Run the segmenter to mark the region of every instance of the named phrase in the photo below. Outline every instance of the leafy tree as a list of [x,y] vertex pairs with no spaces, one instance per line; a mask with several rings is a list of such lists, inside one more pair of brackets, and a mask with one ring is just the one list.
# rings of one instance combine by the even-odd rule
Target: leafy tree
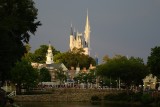
[[110,59],[108,55],[105,55],[103,58],[103,62],[106,62]]
[[95,83],[96,81],[96,79],[95,70],[91,70],[87,73],[84,73],[82,72],[75,76],[74,79],[77,83],[79,81],[81,83],[88,83],[86,82],[91,83]]
[[17,83],[17,92],[21,93],[21,90],[22,86],[26,88],[27,90],[33,87],[37,84],[38,80],[37,81],[38,77],[38,71],[32,67],[30,63],[24,58],[22,58],[22,60],[17,62],[15,66],[11,69],[11,77],[12,83],[13,81],[16,85]]
[[82,49],[78,49],[74,48],[74,50],[70,52],[71,51],[67,52],[58,54],[54,56],[54,61],[56,62],[63,63],[67,68],[74,67],[76,68],[79,64],[79,66],[82,70],[83,67],[89,68],[90,64],[95,65],[96,65],[96,63],[94,59],[93,58],[83,54],[83,50]]
[[100,65],[97,67],[97,74],[101,76],[104,76],[110,78],[115,79],[115,80],[120,78],[123,82],[125,82],[127,86],[130,86],[131,84],[138,85],[142,83],[142,79],[148,74],[148,70],[146,66],[144,64],[142,59],[138,58],[136,58],[132,57],[128,59],[124,56],[116,55],[118,56],[116,56],[108,61],[107,63]]
[[[34,53],[31,55],[30,54],[30,59],[34,62],[45,63],[46,59],[46,55],[48,48],[48,46],[46,45],[41,45],[40,48],[36,49]],[[56,53],[60,53],[60,52],[56,50],[53,46],[51,46],[53,55],[58,54]]]
[[39,73],[40,77],[40,81],[43,82],[47,82],[51,81],[51,76],[48,69],[47,68],[44,68],[40,69],[40,75]]
[[160,77],[160,47],[157,46],[151,49],[151,53],[149,57],[148,56],[148,60],[147,64],[149,67],[152,74],[158,77]]
[[16,61],[21,59],[21,58],[24,54],[26,51],[25,46],[24,48],[24,43],[28,43],[29,41],[30,36],[34,34],[38,26],[42,25],[41,24],[39,21],[35,21],[37,20],[37,10],[34,6],[34,2],[31,0],[0,0],[0,30],[1,36],[0,43],[1,47],[0,48],[0,60],[1,58],[0,67],[0,81],[3,81],[7,79],[10,79],[10,74],[9,72],[10,70],[13,66]]
[[56,69],[55,74],[56,80],[57,78],[60,82],[61,85],[67,78],[66,74],[65,76],[65,71],[63,71],[63,68],[58,68],[60,69]]

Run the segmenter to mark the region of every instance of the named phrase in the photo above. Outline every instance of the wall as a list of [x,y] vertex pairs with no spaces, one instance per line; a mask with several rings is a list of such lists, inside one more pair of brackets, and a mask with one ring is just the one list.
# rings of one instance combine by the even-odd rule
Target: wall
[[37,95],[18,95],[14,97],[13,97],[15,101],[90,101],[91,97],[94,95],[100,96],[98,97],[102,99],[103,99],[103,97],[107,94],[113,93],[115,94],[119,92],[121,92],[121,91],[105,89],[55,89],[54,91],[53,89],[53,94],[49,94]]

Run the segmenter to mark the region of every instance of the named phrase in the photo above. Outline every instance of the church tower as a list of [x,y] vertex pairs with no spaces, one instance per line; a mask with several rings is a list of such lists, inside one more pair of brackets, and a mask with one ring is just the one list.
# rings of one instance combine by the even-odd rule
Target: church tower
[[46,64],[53,64],[53,57],[52,50],[50,42],[49,45],[46,56]]

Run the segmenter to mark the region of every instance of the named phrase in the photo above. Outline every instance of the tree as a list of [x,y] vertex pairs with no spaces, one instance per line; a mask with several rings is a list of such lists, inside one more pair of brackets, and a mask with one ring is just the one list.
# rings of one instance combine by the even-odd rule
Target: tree
[[22,60],[17,62],[13,68],[11,70],[11,78],[12,82],[14,82],[17,86],[17,92],[20,93],[21,93],[21,88],[24,87],[28,90],[33,87],[38,83],[38,71],[32,67],[30,63],[24,58],[22,58]]
[[46,68],[41,68],[40,71],[40,75],[39,73],[40,78],[40,82],[47,82],[51,81],[51,76],[48,69]]
[[103,61],[104,63],[108,61],[110,60],[108,59],[110,59],[108,55],[106,55],[103,57]]
[[4,82],[6,79],[10,79],[10,70],[13,66],[16,61],[21,59],[21,58],[24,54],[26,51],[25,46],[24,48],[24,43],[28,43],[29,41],[30,36],[34,34],[37,28],[37,27],[41,25],[40,21],[36,21],[37,19],[37,11],[38,11],[34,6],[34,2],[31,0],[1,0],[0,3],[0,36],[1,34],[0,43],[1,47],[0,48],[0,60],[1,58],[0,67],[0,81]]
[[[32,61],[32,62],[45,63],[46,59],[46,55],[48,48],[48,46],[46,45],[41,45],[40,48],[36,49],[35,51],[30,57]],[[53,46],[51,46],[53,55],[60,53],[60,52],[56,50]]]
[[136,58],[132,57],[128,59],[124,56],[116,55],[116,56],[108,61],[107,62],[107,63],[100,65],[97,67],[97,71],[99,71],[97,73],[98,75],[103,76],[117,80],[117,79],[121,79],[124,83],[126,83],[127,86],[130,86],[132,84],[137,85],[142,84],[142,79],[148,74],[148,70],[144,63],[143,64],[143,60],[139,58]]
[[63,68],[60,68],[55,70],[55,74],[56,80],[57,78],[60,82],[60,86],[67,78],[66,74],[65,76],[65,71],[63,71]]
[[158,77],[160,77],[160,47],[157,46],[151,49],[150,57],[149,55],[148,60],[147,64],[149,67],[152,74]]
[[70,51],[63,53],[58,54],[54,56],[54,61],[57,62],[62,63],[68,68],[72,67],[76,68],[78,66],[82,69],[84,67],[89,68],[90,64],[95,65],[96,65],[96,64],[95,60],[91,57],[87,55],[85,55],[84,56],[83,51],[82,49],[78,49],[74,48],[74,50],[70,52]]

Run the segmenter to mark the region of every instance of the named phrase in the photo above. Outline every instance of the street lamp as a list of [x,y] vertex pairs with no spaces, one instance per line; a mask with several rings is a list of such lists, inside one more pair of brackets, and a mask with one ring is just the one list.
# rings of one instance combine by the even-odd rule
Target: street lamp
[[78,82],[78,88],[80,88],[79,85],[79,79]]

